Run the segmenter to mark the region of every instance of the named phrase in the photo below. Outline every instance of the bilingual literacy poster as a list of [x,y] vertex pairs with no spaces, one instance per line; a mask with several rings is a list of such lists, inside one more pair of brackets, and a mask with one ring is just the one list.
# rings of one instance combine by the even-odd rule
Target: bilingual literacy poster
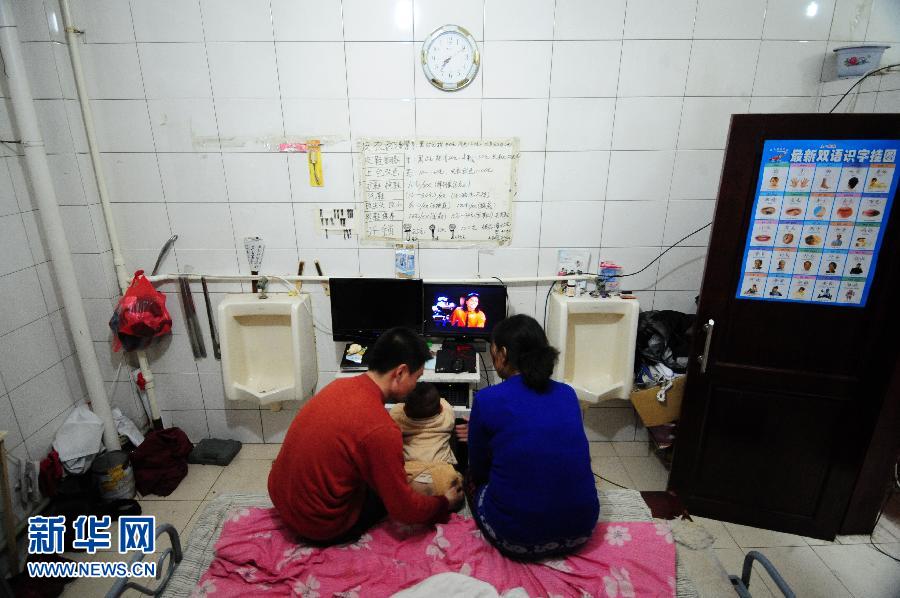
[[372,241],[413,242],[427,246],[449,246],[463,244],[505,245],[510,242],[512,234],[512,201],[515,194],[518,152],[516,140],[395,140],[361,139],[358,144],[360,155],[359,189],[364,203],[363,239]]
[[895,163],[900,140],[767,140],[764,145],[751,221],[748,230],[737,298],[752,300],[830,304],[851,307],[864,307],[876,269],[879,250],[898,185]]

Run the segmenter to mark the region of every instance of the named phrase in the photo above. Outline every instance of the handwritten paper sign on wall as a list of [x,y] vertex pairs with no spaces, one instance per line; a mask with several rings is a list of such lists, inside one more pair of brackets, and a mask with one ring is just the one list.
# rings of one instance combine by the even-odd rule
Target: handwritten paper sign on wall
[[515,192],[518,143],[516,139],[459,141],[447,140],[401,140],[363,139],[359,142],[360,160],[360,182],[364,211],[364,240],[399,242],[419,242],[424,245],[480,244],[503,245],[510,243],[512,232],[512,204]]

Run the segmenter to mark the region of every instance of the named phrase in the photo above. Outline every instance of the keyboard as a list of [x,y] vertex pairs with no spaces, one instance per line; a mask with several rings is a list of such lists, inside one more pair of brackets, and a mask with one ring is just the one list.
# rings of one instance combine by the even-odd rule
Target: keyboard
[[433,383],[439,392],[440,396],[453,406],[469,407],[469,385],[465,383]]

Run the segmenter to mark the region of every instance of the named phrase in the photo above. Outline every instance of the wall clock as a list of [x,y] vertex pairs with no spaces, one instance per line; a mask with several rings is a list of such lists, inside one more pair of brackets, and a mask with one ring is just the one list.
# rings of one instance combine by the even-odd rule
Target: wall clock
[[464,88],[474,80],[480,65],[480,55],[475,38],[464,28],[456,25],[444,25],[431,33],[423,43],[421,54],[422,67],[426,78],[433,86],[444,91],[457,91]]

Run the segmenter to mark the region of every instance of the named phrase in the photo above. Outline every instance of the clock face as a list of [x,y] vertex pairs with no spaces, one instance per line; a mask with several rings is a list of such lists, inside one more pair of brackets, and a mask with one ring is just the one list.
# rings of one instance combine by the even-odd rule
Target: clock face
[[422,66],[426,77],[433,86],[445,91],[454,91],[464,88],[474,79],[480,65],[480,56],[475,39],[468,31],[461,27],[453,25],[446,25],[434,31],[425,41],[422,48]]

